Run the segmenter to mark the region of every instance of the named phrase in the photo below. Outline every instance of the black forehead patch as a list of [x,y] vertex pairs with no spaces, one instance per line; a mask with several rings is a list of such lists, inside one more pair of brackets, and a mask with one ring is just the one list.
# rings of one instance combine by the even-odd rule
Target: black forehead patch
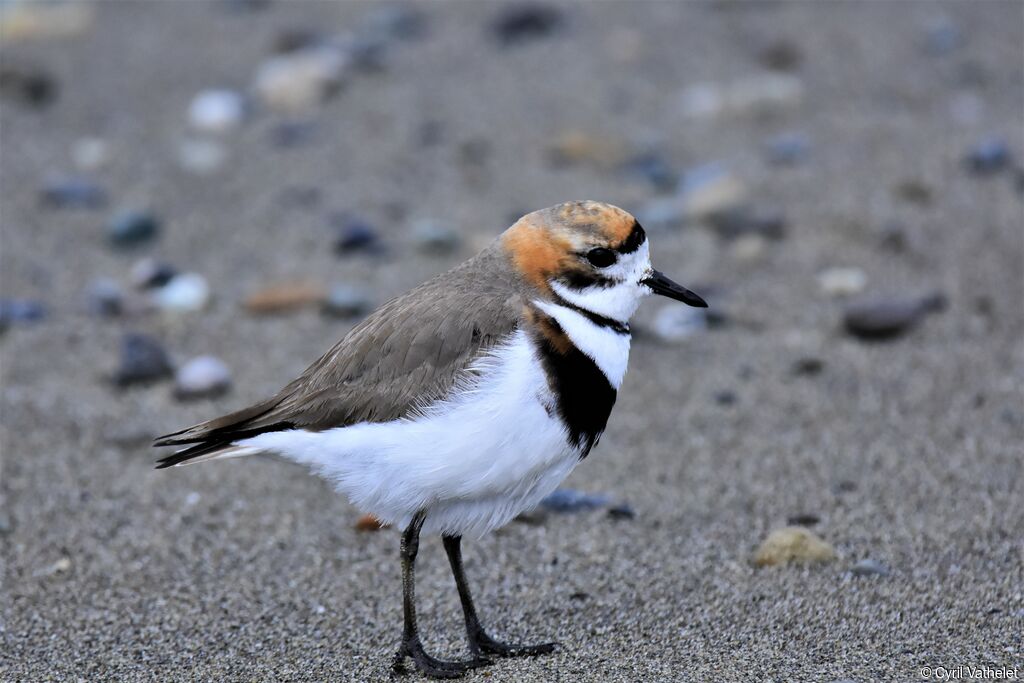
[[646,233],[638,222],[634,221],[632,229],[629,235],[623,243],[616,248],[617,251],[624,254],[635,252],[646,240]]

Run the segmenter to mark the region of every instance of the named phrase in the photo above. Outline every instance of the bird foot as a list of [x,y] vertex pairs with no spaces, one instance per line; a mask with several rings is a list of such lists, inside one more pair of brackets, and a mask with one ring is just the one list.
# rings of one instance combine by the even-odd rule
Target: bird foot
[[491,659],[477,654],[471,660],[457,661],[449,661],[438,659],[426,653],[418,638],[404,641],[397,652],[392,665],[392,670],[394,674],[403,675],[409,673],[405,665],[406,657],[412,660],[416,670],[428,677],[444,679],[459,678],[469,671],[492,663]]
[[470,648],[475,656],[488,655],[499,657],[516,657],[545,655],[554,652],[559,643],[551,642],[536,644],[511,644],[498,641],[494,639],[481,629],[471,637]]

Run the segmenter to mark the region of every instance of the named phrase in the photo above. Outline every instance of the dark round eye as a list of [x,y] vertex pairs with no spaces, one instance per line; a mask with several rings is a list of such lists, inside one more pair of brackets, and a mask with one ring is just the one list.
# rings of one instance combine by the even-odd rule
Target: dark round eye
[[606,267],[615,263],[617,258],[614,252],[605,248],[595,248],[586,253],[586,257],[590,263],[597,267]]

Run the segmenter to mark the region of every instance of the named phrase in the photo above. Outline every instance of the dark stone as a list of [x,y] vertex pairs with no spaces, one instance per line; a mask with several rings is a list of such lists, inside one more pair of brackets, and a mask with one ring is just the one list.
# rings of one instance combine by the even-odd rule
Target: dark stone
[[116,385],[122,387],[151,382],[169,377],[173,374],[173,366],[167,353],[159,341],[150,336],[139,333],[125,333],[121,339],[119,366],[113,378]]
[[793,515],[787,518],[787,524],[797,526],[812,526],[817,525],[821,521],[818,515],[806,513]]
[[355,215],[346,212],[336,214],[331,217],[331,223],[336,227],[337,235],[335,242],[335,250],[337,254],[345,255],[358,252],[369,253],[380,253],[383,249],[377,230],[367,221]]
[[592,494],[569,488],[558,488],[541,501],[540,505],[549,510],[562,513],[596,509],[608,505],[609,497],[602,494]]
[[799,132],[787,132],[774,136],[766,141],[764,147],[766,159],[774,165],[785,166],[797,165],[805,161],[811,150],[811,140],[806,134]]
[[609,508],[607,513],[610,518],[620,520],[630,520],[636,518],[636,511],[627,503],[622,503]]
[[89,285],[87,293],[87,307],[92,314],[104,317],[115,317],[121,314],[124,308],[124,299],[120,286],[114,281],[108,278],[99,278]]
[[912,329],[925,315],[945,309],[947,299],[939,292],[921,297],[880,297],[853,301],[845,307],[843,315],[843,324],[848,333],[860,339],[881,341],[897,337]]
[[978,175],[990,175],[1002,170],[1010,164],[1012,157],[1008,144],[1002,138],[991,136],[979,142],[970,149],[965,158],[965,163],[972,172]]
[[491,28],[492,33],[499,42],[505,45],[518,44],[550,35],[563,26],[564,22],[564,16],[558,8],[540,3],[521,3],[504,8],[492,23]]
[[758,61],[767,68],[778,71],[792,71],[799,67],[803,60],[803,52],[797,44],[787,40],[778,40],[768,45],[761,50],[758,56]]
[[580,591],[571,593],[569,597],[571,601],[583,601],[588,600],[590,596],[588,593]]
[[284,121],[273,126],[269,132],[269,137],[272,144],[277,147],[286,148],[295,147],[308,144],[315,139],[316,125],[310,121]]
[[744,205],[712,213],[706,220],[721,238],[731,240],[748,234],[757,234],[769,239],[781,239],[785,237],[786,227],[785,218],[781,211],[772,208],[754,207]]
[[21,66],[10,64],[0,66],[0,96],[17,101],[32,107],[41,108],[49,105],[55,101],[59,91],[58,83],[51,74],[37,67]]
[[792,370],[792,374],[799,376],[812,376],[820,374],[824,368],[824,360],[814,357],[804,357],[797,360],[793,365]]
[[426,16],[417,8],[407,5],[391,5],[376,8],[367,15],[363,28],[369,35],[376,35],[389,39],[412,40],[422,37],[426,33],[427,25]]
[[127,247],[139,245],[154,239],[158,235],[160,228],[159,219],[151,212],[147,210],[128,209],[118,213],[110,221],[107,228],[108,239],[111,244],[118,247]]
[[46,307],[42,303],[30,300],[14,299],[0,299],[0,331],[4,330],[13,325],[39,322],[45,318],[47,313]]
[[924,182],[912,179],[907,179],[896,184],[893,189],[896,196],[911,203],[917,204],[923,206],[931,204],[933,195],[932,188]]
[[719,405],[726,406],[731,406],[737,403],[738,399],[736,393],[730,390],[725,390],[714,393],[714,401]]
[[322,42],[324,38],[323,33],[317,29],[309,27],[293,27],[282,28],[273,38],[273,51],[278,54],[286,54],[312,47]]
[[130,276],[132,284],[138,289],[150,289],[162,287],[172,280],[178,273],[177,269],[169,263],[147,257],[135,263],[132,267]]
[[649,183],[654,189],[664,192],[673,190],[678,184],[678,174],[663,155],[655,151],[642,153],[628,161],[622,166],[622,171],[627,175],[641,179]]
[[99,208],[105,205],[107,200],[107,193],[100,187],[88,179],[71,176],[55,176],[46,180],[40,192],[40,200],[44,205],[56,208]]

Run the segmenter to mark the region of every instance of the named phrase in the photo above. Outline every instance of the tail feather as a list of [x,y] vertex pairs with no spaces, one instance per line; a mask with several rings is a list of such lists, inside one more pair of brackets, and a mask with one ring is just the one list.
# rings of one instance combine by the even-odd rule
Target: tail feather
[[279,399],[272,399],[242,410],[157,438],[153,446],[188,446],[158,460],[156,468],[161,469],[186,463],[201,462],[222,457],[234,457],[256,453],[253,449],[237,448],[235,442],[268,432],[289,430],[295,428],[291,423],[274,419],[273,410],[279,403]]

